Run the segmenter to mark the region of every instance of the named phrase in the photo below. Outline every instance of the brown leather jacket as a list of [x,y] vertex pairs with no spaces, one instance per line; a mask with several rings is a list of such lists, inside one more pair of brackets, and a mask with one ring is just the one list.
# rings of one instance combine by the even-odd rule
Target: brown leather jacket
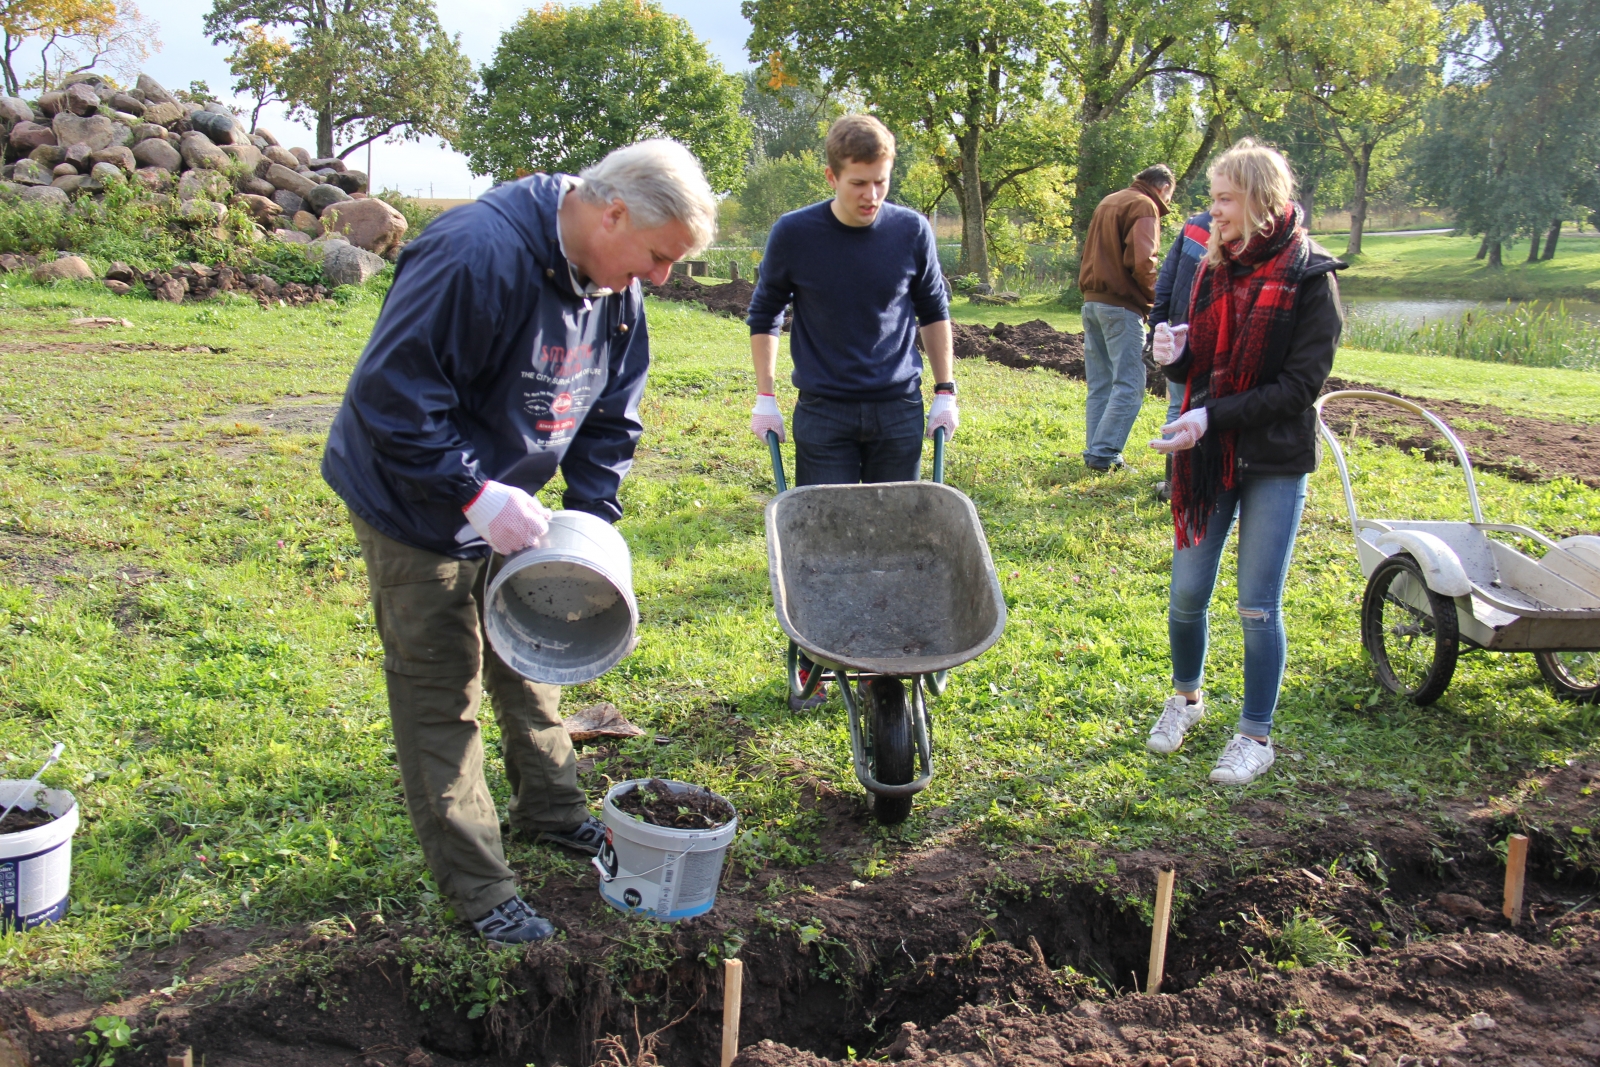
[[1148,317],[1155,300],[1154,288],[1159,269],[1160,218],[1168,212],[1168,205],[1150,185],[1137,180],[1129,187],[1106,196],[1095,209],[1083,246],[1079,282],[1085,300],[1114,304]]

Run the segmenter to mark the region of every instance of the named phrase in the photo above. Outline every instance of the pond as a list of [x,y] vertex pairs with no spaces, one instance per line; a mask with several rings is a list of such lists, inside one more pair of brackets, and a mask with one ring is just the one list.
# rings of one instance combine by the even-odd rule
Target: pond
[[[1347,316],[1399,320],[1412,327],[1431,321],[1456,319],[1470,310],[1503,310],[1508,305],[1506,301],[1488,303],[1461,299],[1429,299],[1404,297],[1357,296],[1345,298],[1344,303]],[[1600,324],[1600,303],[1577,300],[1562,301],[1570,316]],[[1514,306],[1523,302],[1509,301]]]

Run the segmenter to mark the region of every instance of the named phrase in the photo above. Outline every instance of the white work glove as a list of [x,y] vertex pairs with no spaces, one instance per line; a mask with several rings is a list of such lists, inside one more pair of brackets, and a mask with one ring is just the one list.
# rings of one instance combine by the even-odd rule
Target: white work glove
[[1184,413],[1171,423],[1160,428],[1162,433],[1172,435],[1168,438],[1152,440],[1149,446],[1164,454],[1171,454],[1195,447],[1206,432],[1208,425],[1208,415],[1205,407],[1199,407]]
[[757,401],[752,411],[750,427],[752,432],[762,443],[766,445],[768,431],[776,433],[780,442],[786,441],[786,435],[784,421],[773,394],[758,393]]
[[1189,328],[1187,324],[1171,327],[1165,323],[1160,323],[1155,327],[1152,344],[1152,357],[1159,366],[1168,366],[1178,361],[1184,353]]
[[538,544],[548,531],[552,512],[524,490],[491,480],[485,483],[477,497],[462,510],[472,527],[499,555],[508,555]]
[[946,431],[946,441],[952,440],[959,423],[959,411],[955,395],[939,393],[934,395],[930,409],[926,430],[926,436],[932,438],[936,429],[942,426]]

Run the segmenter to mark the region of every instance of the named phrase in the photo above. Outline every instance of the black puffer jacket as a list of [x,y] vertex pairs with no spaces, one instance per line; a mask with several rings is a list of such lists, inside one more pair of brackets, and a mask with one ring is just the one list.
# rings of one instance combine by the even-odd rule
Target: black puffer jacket
[[[1239,473],[1268,475],[1307,474],[1315,470],[1320,456],[1313,405],[1330,373],[1344,322],[1335,271],[1348,267],[1313,241],[1296,293],[1295,321],[1288,345],[1268,353],[1256,387],[1228,397],[1206,399],[1207,435],[1226,430],[1239,430],[1236,458]],[[1193,355],[1186,350],[1181,359],[1164,369],[1170,380],[1187,383]]]

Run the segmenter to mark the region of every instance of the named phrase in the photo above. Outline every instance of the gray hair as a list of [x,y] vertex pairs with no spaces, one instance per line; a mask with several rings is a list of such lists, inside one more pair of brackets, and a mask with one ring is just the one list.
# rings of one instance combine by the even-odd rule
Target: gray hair
[[694,243],[689,256],[709,246],[715,235],[717,203],[697,159],[685,146],[675,140],[660,138],[644,140],[612,151],[599,162],[581,171],[578,193],[587,202],[603,206],[620,199],[638,226],[651,229],[678,220],[687,228]]

